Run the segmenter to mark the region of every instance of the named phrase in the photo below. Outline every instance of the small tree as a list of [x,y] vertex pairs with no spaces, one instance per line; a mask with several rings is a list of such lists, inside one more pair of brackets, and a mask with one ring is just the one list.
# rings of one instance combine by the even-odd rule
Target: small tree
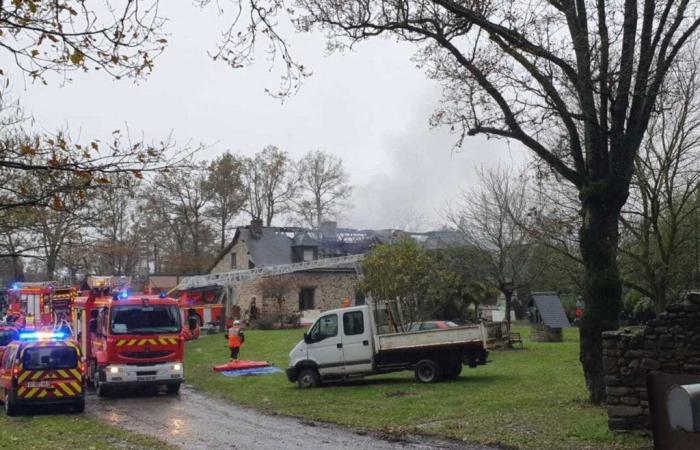
[[380,245],[373,247],[362,263],[364,277],[363,290],[370,293],[376,300],[395,300],[399,303],[404,320],[409,323],[413,323],[425,319],[430,312],[430,306],[426,299],[428,275],[431,262],[427,253],[412,239],[406,237],[398,239],[395,243]]
[[262,294],[264,299],[268,298],[274,300],[277,309],[276,314],[281,328],[284,328],[284,324],[286,307],[286,297],[291,287],[291,284],[288,279],[282,276],[274,276],[263,278],[259,285]]
[[246,200],[245,186],[242,178],[245,164],[241,159],[227,151],[209,164],[206,187],[211,192],[211,203],[206,213],[211,217],[219,231],[220,248],[223,249],[226,245],[226,234],[229,224],[240,211]]

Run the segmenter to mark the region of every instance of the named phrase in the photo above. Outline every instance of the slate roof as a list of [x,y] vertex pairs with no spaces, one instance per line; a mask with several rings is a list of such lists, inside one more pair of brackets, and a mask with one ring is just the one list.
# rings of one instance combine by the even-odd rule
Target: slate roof
[[258,237],[254,237],[248,228],[241,228],[239,239],[245,241],[249,252],[251,261],[258,267],[291,263],[292,257],[291,249],[292,243],[292,239],[284,234],[276,232],[274,228],[263,227],[262,236]]
[[531,300],[536,307],[542,320],[543,324],[551,328],[567,328],[571,326],[567,318],[559,297],[556,293],[546,292],[544,293],[533,293],[531,296]]

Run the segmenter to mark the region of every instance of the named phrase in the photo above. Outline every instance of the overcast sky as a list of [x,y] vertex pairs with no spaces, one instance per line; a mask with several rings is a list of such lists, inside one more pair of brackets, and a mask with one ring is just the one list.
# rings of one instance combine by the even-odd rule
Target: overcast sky
[[252,155],[268,144],[276,145],[297,158],[312,149],[321,149],[341,157],[352,179],[354,208],[347,213],[341,225],[372,228],[388,227],[433,228],[443,222],[442,215],[448,203],[463,189],[474,185],[474,166],[500,163],[519,164],[527,157],[520,147],[482,138],[469,138],[459,153],[451,151],[456,138],[443,129],[431,130],[427,118],[438,103],[440,88],[411,63],[412,47],[381,39],[362,44],[354,52],[324,56],[324,38],[319,35],[294,35],[291,40],[294,53],[313,73],[299,93],[283,103],[265,94],[264,89],[278,86],[277,74],[269,72],[269,63],[262,58],[252,67],[234,70],[208,57],[226,23],[212,8],[203,11],[184,2],[161,2],[163,14],[168,17],[169,47],[157,61],[153,74],[137,85],[127,80],[115,81],[99,73],[73,75],[73,82],[61,87],[59,76],[50,78],[48,87],[14,78],[13,93],[42,128],[50,131],[66,126],[83,137],[107,137],[113,130],[127,125],[133,135],[160,140],[172,132],[177,141],[209,144],[202,157],[209,159],[226,150]]

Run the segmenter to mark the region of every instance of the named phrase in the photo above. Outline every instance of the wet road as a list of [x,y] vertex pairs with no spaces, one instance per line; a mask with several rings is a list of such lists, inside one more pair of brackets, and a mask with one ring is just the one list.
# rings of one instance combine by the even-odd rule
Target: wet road
[[162,395],[112,399],[102,399],[93,394],[88,397],[87,411],[103,421],[124,429],[152,436],[184,449],[325,449],[385,449],[389,450],[404,449],[435,449],[439,448],[477,450],[497,450],[481,446],[464,446],[453,443],[424,440],[420,438],[410,437],[398,442],[385,440],[379,435],[357,433],[330,425],[309,422],[287,417],[266,415],[247,408],[229,404],[213,399],[184,387],[179,397]]

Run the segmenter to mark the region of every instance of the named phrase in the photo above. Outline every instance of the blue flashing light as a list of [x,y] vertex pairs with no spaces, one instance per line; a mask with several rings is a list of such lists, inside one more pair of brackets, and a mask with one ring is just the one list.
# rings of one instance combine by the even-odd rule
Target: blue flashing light
[[58,340],[63,339],[67,336],[62,332],[34,332],[20,332],[19,339],[23,341],[42,340]]
[[167,296],[166,292],[160,292],[159,294],[159,298],[163,299],[167,297]]
[[121,299],[128,299],[129,295],[129,293],[126,289],[118,294],[118,298]]
[[15,283],[11,285],[11,290],[18,290],[20,289],[20,285],[19,283]]

